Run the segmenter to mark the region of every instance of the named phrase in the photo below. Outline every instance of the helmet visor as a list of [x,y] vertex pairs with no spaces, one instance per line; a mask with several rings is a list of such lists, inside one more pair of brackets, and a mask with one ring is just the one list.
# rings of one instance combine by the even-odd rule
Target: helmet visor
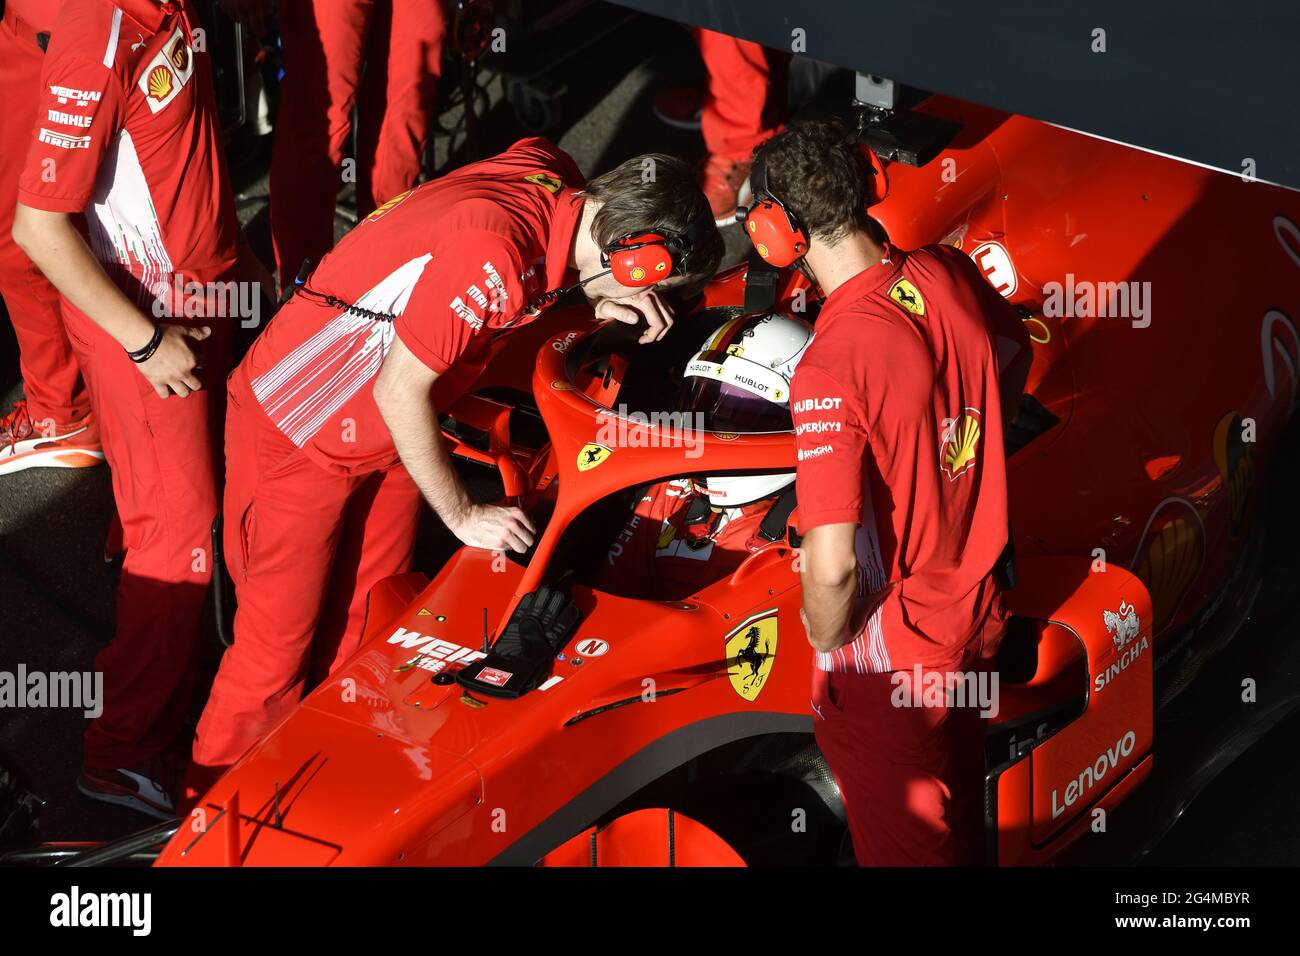
[[689,412],[702,414],[706,430],[738,433],[788,431],[793,427],[788,405],[775,403],[739,386],[702,376],[694,376],[684,380],[685,392],[682,407]]

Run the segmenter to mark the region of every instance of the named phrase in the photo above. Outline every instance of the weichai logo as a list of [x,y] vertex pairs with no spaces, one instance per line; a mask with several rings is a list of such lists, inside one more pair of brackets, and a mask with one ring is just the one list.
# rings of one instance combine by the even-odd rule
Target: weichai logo
[[416,667],[435,673],[441,672],[449,663],[458,663],[464,666],[487,657],[483,653],[443,639],[413,631],[399,626],[388,639],[388,643],[415,650],[417,654],[396,670],[403,671]]

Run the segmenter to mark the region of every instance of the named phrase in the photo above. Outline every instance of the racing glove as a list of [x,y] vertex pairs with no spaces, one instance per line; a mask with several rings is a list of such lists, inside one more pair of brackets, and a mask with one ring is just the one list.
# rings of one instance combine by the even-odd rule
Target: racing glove
[[487,657],[459,671],[456,679],[461,686],[486,696],[513,699],[539,686],[550,672],[555,655],[561,651],[575,630],[581,613],[567,593],[545,585],[521,599],[503,632],[494,643]]

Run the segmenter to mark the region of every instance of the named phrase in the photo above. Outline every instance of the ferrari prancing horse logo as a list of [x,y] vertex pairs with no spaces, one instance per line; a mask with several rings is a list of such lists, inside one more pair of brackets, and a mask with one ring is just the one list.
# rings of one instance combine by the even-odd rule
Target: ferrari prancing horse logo
[[915,315],[924,315],[925,310],[923,298],[915,286],[909,281],[905,279],[900,279],[889,288],[888,296],[906,310]]
[[601,465],[612,453],[612,449],[594,442],[589,442],[580,450],[577,460],[577,467],[579,471],[586,471]]
[[770,674],[776,656],[778,633],[778,618],[776,609],[770,609],[750,617],[728,634],[725,640],[725,649],[730,683],[737,694],[748,701],[754,701],[762,690]]
[[524,177],[525,181],[543,187],[553,194],[557,194],[563,187],[563,182],[558,178],[549,176],[544,173],[538,173],[529,175]]

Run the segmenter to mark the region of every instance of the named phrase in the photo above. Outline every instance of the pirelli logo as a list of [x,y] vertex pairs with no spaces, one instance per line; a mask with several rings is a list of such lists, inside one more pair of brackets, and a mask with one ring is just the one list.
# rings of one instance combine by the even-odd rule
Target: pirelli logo
[[60,148],[69,150],[78,149],[89,149],[90,143],[90,135],[74,136],[41,127],[38,133],[38,140],[43,143]]

